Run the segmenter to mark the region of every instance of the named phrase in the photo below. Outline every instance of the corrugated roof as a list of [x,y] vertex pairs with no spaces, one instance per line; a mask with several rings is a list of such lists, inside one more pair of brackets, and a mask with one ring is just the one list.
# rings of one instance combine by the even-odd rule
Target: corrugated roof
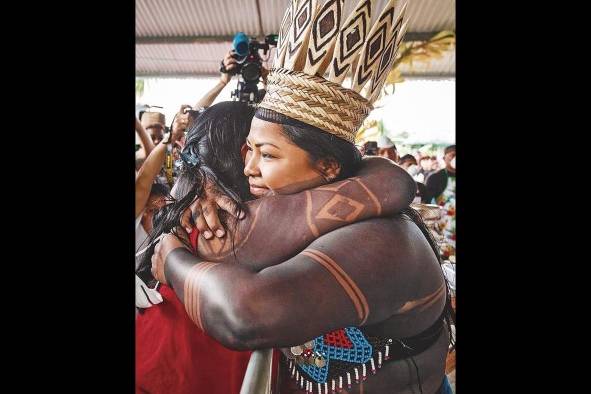
[[[217,74],[220,60],[231,47],[231,38],[238,30],[252,36],[260,36],[277,32],[286,6],[289,0],[258,0],[261,19],[259,24],[256,0],[136,0],[136,75],[204,75]],[[409,27],[407,37],[412,38],[414,33],[434,33],[444,30],[455,30],[455,0],[408,0]],[[406,65],[402,70],[405,75],[455,75],[455,52],[449,54],[440,60],[435,60],[427,64],[417,64],[411,71]],[[345,0],[345,12],[350,12],[358,1]],[[376,9],[382,9],[387,0],[376,0]]]
[[408,32],[437,32],[443,30],[455,30],[455,0],[408,0],[407,12],[410,17]]
[[231,36],[239,30],[251,35],[258,34],[258,20],[256,8],[256,0],[200,0],[196,1],[186,0],[136,0],[136,37],[168,37],[191,36]]
[[191,74],[200,75],[219,73],[221,57],[227,52],[232,43],[188,43],[170,45],[164,44],[136,45],[136,72],[138,75],[147,74],[154,75],[161,74],[180,75]]

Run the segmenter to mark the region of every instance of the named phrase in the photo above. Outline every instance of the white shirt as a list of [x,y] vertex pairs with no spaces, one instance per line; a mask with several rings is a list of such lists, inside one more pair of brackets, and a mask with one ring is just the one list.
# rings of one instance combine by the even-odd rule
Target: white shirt
[[[148,286],[136,275],[135,280],[136,278],[136,307],[141,308],[147,308],[155,304],[161,303],[163,300],[157,290],[148,288]],[[135,226],[135,245],[136,247],[135,266],[137,270],[143,256],[143,252],[148,247],[148,235],[141,223],[144,211],[143,210],[136,219]],[[137,252],[142,252],[142,253],[137,254]],[[137,315],[137,309],[136,311],[136,317]]]
[[[141,223],[141,220],[143,216],[144,211],[143,210],[136,219],[135,226],[135,251],[136,253],[141,250],[145,248],[147,244],[148,235]],[[135,267],[137,271],[137,269],[141,260],[141,253],[140,256],[136,255],[135,260]]]

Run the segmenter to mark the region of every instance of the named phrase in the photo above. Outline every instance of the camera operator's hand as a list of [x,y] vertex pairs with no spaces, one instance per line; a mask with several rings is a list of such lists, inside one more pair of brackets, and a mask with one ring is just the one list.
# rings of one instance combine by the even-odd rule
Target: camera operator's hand
[[225,234],[225,230],[219,219],[218,210],[222,210],[240,219],[245,218],[245,213],[239,210],[237,205],[228,197],[220,193],[210,181],[206,180],[206,186],[202,197],[195,200],[183,213],[181,217],[181,225],[189,234],[192,230],[193,225],[191,222],[191,218],[199,231],[205,239],[211,239],[214,234],[221,239]]
[[237,67],[237,60],[232,56],[236,53],[235,52],[234,50],[230,50],[225,56],[223,60],[223,64],[227,72],[225,73],[221,72],[221,81],[226,84],[229,83],[232,77],[231,71]]
[[172,128],[171,142],[174,143],[182,138],[186,129],[189,125],[191,120],[190,114],[185,112],[186,109],[191,109],[191,105],[181,105],[180,111],[177,114],[174,120]]

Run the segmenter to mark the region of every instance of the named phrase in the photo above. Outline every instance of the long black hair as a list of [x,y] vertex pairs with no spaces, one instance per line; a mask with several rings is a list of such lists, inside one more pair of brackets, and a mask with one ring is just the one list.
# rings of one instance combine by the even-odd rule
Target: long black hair
[[172,231],[179,225],[182,214],[203,192],[206,180],[212,182],[219,191],[234,201],[241,210],[242,203],[250,197],[248,179],[243,175],[244,163],[241,153],[241,148],[247,137],[254,112],[253,108],[243,102],[220,102],[208,108],[191,124],[187,130],[185,145],[182,151],[183,164],[175,186],[174,197],[169,195],[169,203],[155,214],[153,229],[149,236],[148,244],[151,245],[144,254],[136,273],[147,282],[154,280],[151,274],[151,259],[155,245],[154,241],[161,235]]

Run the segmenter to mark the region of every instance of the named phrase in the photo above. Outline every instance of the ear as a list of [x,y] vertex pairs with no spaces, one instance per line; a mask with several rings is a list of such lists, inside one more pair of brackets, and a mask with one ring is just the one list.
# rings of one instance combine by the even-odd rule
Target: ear
[[321,159],[316,162],[316,167],[323,177],[328,181],[332,181],[337,178],[341,171],[341,167],[339,163],[333,158],[329,158],[325,159]]

